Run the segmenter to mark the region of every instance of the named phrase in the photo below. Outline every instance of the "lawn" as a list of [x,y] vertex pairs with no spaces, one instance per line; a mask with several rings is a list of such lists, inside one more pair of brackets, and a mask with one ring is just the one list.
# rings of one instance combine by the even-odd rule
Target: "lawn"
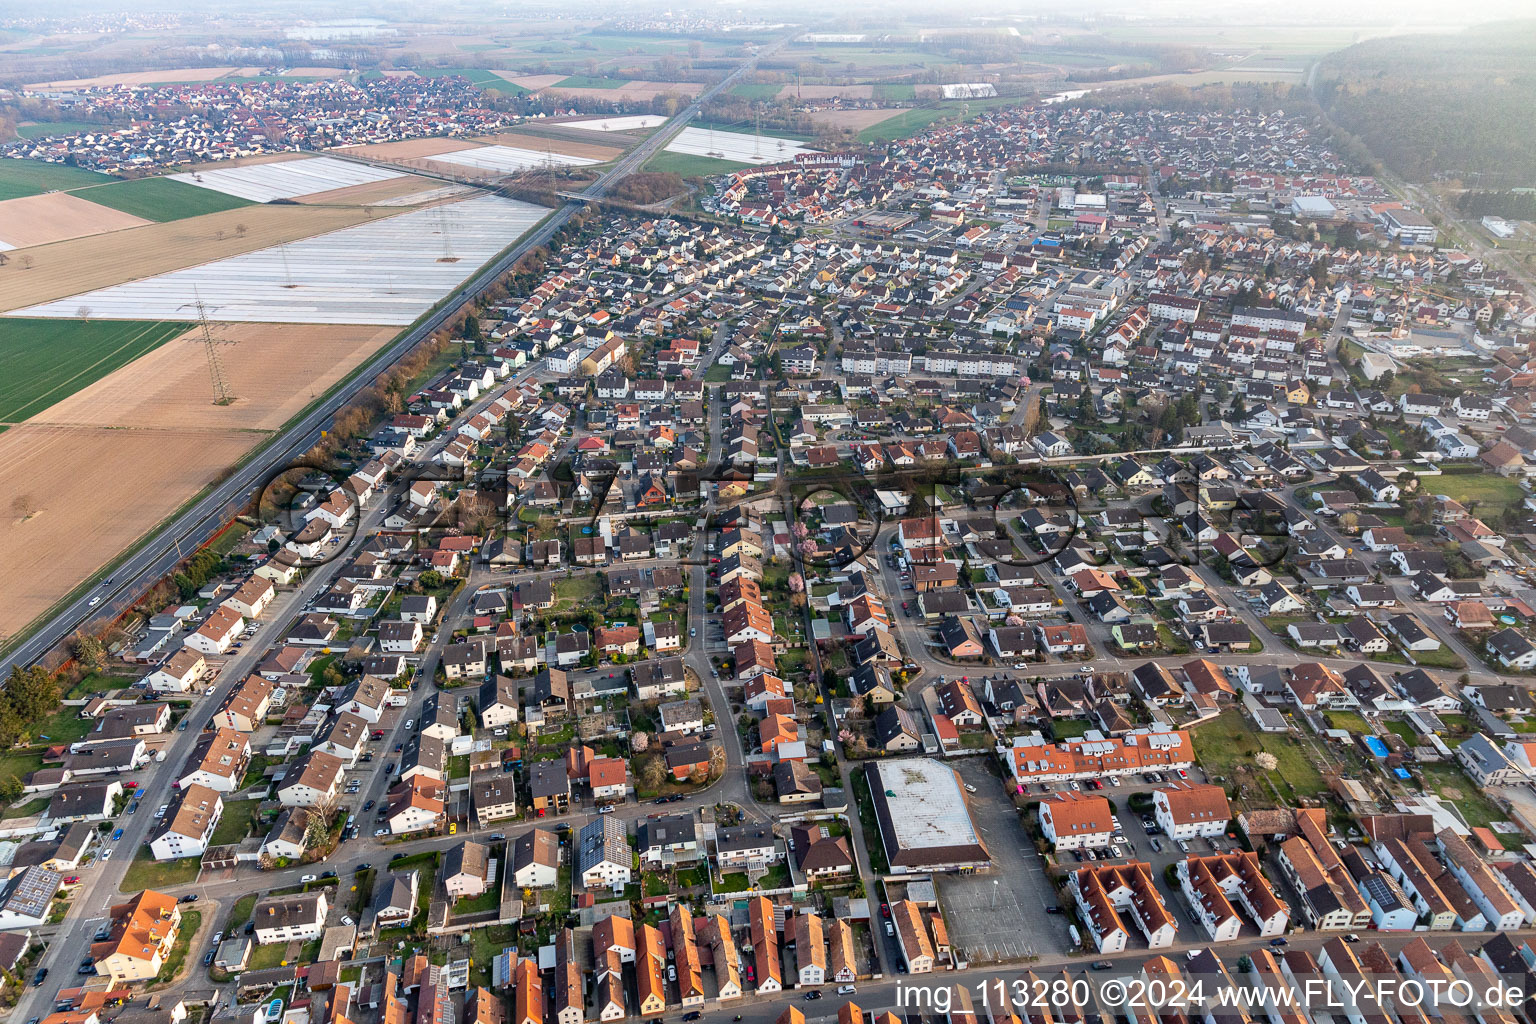
[[742,872],[723,874],[716,888],[717,892],[725,893],[746,892],[750,887],[750,882],[747,875]]
[[585,572],[564,580],[557,581],[554,586],[555,604],[552,610],[557,613],[567,613],[579,610],[586,606],[601,602],[602,594],[602,584],[596,573]]
[[65,695],[66,699],[81,699],[102,691],[122,689],[132,685],[137,677],[133,675],[123,675],[100,673],[89,673],[77,683],[73,685]]
[[1456,764],[1427,764],[1421,766],[1427,790],[1455,804],[1470,827],[1488,827],[1494,821],[1508,820],[1509,815],[1495,806],[1461,770]]
[[0,755],[0,777],[11,777],[22,779],[43,766],[42,753],[25,750],[10,750]]
[[167,861],[155,861],[146,845],[141,848],[125,874],[119,890],[125,893],[136,893],[145,889],[162,889],[196,882],[200,870],[200,858],[196,856]]
[[211,838],[211,846],[238,844],[251,833],[253,816],[261,800],[228,801],[224,804],[222,816]]
[[240,898],[233,906],[223,928],[226,933],[233,935],[250,920],[258,897],[258,893],[250,893]]
[[252,205],[245,199],[164,177],[149,177],[79,190],[75,194],[80,198],[151,221],[166,222]]
[[1053,719],[1051,723],[1051,731],[1054,739],[1058,742],[1081,737],[1091,727],[1091,723],[1085,719]]
[[1387,729],[1400,737],[1411,746],[1417,744],[1417,735],[1411,726],[1406,722],[1395,721],[1385,723]]
[[72,706],[62,707],[52,715],[38,724],[34,736],[37,741],[53,744],[73,743],[80,740],[97,724],[94,720],[80,717],[79,708]]
[[6,807],[0,814],[0,819],[6,819],[28,817],[40,814],[49,806],[51,800],[47,797],[39,797],[24,804],[13,807]]
[[[662,150],[647,162],[644,170],[661,173],[675,173],[685,178],[714,176],[728,173],[749,166],[749,164],[703,156],[669,152]],[[720,367],[728,371],[729,367]]]
[[1202,724],[1192,733],[1197,759],[1208,774],[1230,782],[1240,770],[1245,773],[1261,774],[1252,758],[1262,749],[1277,757],[1280,766],[1269,776],[1277,787],[1291,786],[1297,796],[1313,796],[1327,792],[1327,786],[1307,750],[1287,734],[1261,733],[1238,711],[1233,710]]
[[1371,735],[1372,731],[1368,723],[1359,715],[1353,712],[1325,711],[1324,716],[1330,728],[1346,730],[1357,735]]
[[[41,411],[190,329],[191,324],[167,321],[93,321],[35,318],[7,318],[4,331],[0,331],[0,422],[19,422]],[[0,174],[11,161],[0,161]]]
[[1459,670],[1465,667],[1465,662],[1448,647],[1443,645],[1434,651],[1420,652],[1414,652],[1413,659],[1419,665],[1425,667]]
[[181,913],[180,925],[175,942],[170,953],[166,958],[161,970],[155,979],[157,984],[165,984],[173,981],[184,965],[192,940],[200,927],[201,915],[197,910],[186,910]]
[[107,175],[61,164],[32,160],[0,159],[0,201],[60,190],[67,190],[93,184],[107,183],[117,180]]
[[499,886],[494,885],[487,888],[485,892],[477,896],[458,900],[455,905],[454,910],[455,914],[470,914],[494,910],[499,906]]

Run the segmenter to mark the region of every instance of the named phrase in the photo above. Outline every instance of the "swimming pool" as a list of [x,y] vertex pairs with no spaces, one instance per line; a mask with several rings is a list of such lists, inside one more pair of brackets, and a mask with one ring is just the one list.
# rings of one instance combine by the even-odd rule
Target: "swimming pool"
[[1364,736],[1361,740],[1376,758],[1384,758],[1388,756],[1389,751],[1386,745],[1379,737],[1373,736]]

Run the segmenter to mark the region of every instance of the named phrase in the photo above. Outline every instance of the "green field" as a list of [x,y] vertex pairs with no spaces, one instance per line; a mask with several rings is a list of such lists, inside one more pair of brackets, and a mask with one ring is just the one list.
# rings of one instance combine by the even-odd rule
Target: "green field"
[[619,79],[581,75],[573,75],[555,84],[554,88],[618,89],[627,84],[628,79]]
[[933,123],[947,116],[951,112],[940,108],[917,108],[894,115],[886,120],[872,125],[860,131],[856,136],[858,141],[868,143],[884,142],[907,137],[924,129]]
[[433,77],[440,77],[456,75],[466,78],[474,85],[487,90],[500,92],[510,96],[526,93],[530,90],[509,82],[490,70],[467,68],[444,68],[440,69],[422,70],[421,74]]
[[252,205],[248,200],[164,177],[150,177],[77,190],[75,195],[95,203],[152,221],[165,222]]
[[15,423],[30,417],[191,328],[193,324],[167,321],[88,321],[36,318],[7,318],[0,332],[0,421]]
[[0,159],[0,201],[53,191],[72,189],[87,185],[107,183],[115,180],[110,176],[66,165],[32,160]]
[[662,151],[645,164],[645,170],[655,172],[672,172],[686,178],[724,174],[750,165],[746,164],[708,157]]
[[877,84],[872,87],[875,100],[886,102],[901,101],[911,101],[915,99],[915,87],[910,84]]
[[731,90],[731,94],[757,100],[771,100],[775,98],[784,86],[779,83],[745,83],[736,86]]
[[34,139],[48,136],[90,131],[100,129],[106,126],[98,124],[68,121],[60,121],[24,125],[17,128],[17,135],[23,139]]
[[1438,495],[1442,494],[1462,503],[1472,500],[1482,503],[1484,507],[1478,511],[1479,518],[1487,519],[1497,510],[1517,506],[1524,500],[1525,493],[1515,480],[1486,472],[1473,474],[1448,473],[1423,479],[1420,486],[1426,493]]

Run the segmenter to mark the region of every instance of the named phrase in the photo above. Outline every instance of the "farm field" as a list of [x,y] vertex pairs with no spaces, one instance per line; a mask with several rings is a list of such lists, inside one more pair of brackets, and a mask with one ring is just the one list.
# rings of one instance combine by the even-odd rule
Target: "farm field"
[[664,152],[701,157],[744,164],[758,164],[777,163],[791,160],[798,155],[818,152],[795,140],[773,136],[730,132],[689,126],[683,129],[664,148]]
[[685,178],[716,175],[738,170],[749,165],[744,163],[693,155],[668,152],[664,150],[651,158],[645,165],[644,170],[652,172],[675,173]]
[[547,150],[558,156],[576,157],[602,162],[614,159],[622,153],[622,139],[618,145],[607,145],[596,142],[577,141],[564,138],[554,134],[533,134],[508,132],[477,138],[477,142],[543,152]]
[[[432,158],[433,162],[504,175],[543,164],[551,159],[551,153],[540,149],[529,149],[512,146],[492,145],[440,154]],[[578,166],[585,166],[600,162],[590,158],[561,154],[557,162]]]
[[[34,423],[176,429],[276,430],[398,332],[392,327],[333,325],[218,323],[210,326],[220,346],[220,362],[236,400],[225,407],[213,404],[200,327],[189,324],[161,324],[156,327],[170,328],[170,340],[66,397],[62,396],[31,419]],[[37,324],[71,324],[67,321],[28,321]],[[145,329],[144,323],[130,322],[121,326]]]
[[[164,319],[184,314],[190,303],[201,301],[215,320],[269,323],[409,324],[489,258],[532,227],[549,212],[544,208],[510,200],[486,196],[370,221],[347,228],[30,307],[21,315],[70,318],[82,303],[101,316],[125,319]],[[331,208],[305,207],[305,213]]]
[[[262,440],[395,336],[395,328],[214,323],[212,330],[221,343],[221,360],[237,399],[229,406],[214,406],[199,334],[184,324],[161,324],[172,339],[23,423],[0,433],[0,493],[25,501],[0,511],[0,577],[18,582],[0,596],[0,631],[15,632],[108,562]],[[55,321],[76,330],[82,325]]]
[[394,205],[413,205],[412,197],[438,189],[438,183],[429,179],[414,175],[403,175],[382,180],[358,184],[312,194],[298,198],[296,202],[308,205],[369,206],[387,203]]
[[110,176],[65,165],[32,160],[2,159],[0,163],[0,200],[13,199],[58,190],[66,190],[93,184],[102,184],[114,181]]
[[276,199],[290,199],[398,177],[402,172],[322,156],[275,163],[213,169],[169,176],[174,180],[264,204]]
[[903,111],[893,112],[891,116],[867,126],[857,133],[857,141],[869,143],[888,141],[909,136],[948,116],[949,112],[942,108],[915,108]]
[[145,225],[148,221],[126,213],[96,205],[70,193],[56,192],[22,197],[0,202],[0,248],[16,249]]
[[48,82],[30,83],[25,87],[30,89],[49,88],[81,88],[94,86],[137,85],[211,81],[229,76],[246,77],[260,74],[261,68],[224,66],[203,68],[165,69],[102,75],[90,78],[63,80]]
[[626,79],[617,79],[598,76],[572,75],[555,84],[556,88],[566,89],[573,88],[598,89],[608,90],[621,88],[628,84]]
[[704,89],[700,83],[690,82],[658,82],[635,80],[613,88],[594,88],[555,86],[547,90],[561,95],[607,101],[632,101],[649,100],[664,94],[676,94],[691,97]]
[[596,118],[555,123],[559,127],[601,132],[622,132],[657,128],[668,120],[662,115],[630,115],[607,118]]
[[356,157],[388,161],[408,161],[428,158],[445,153],[464,149],[464,140],[444,138],[425,138],[398,142],[380,143],[338,148],[336,152]]
[[567,76],[556,74],[526,75],[504,72],[490,72],[494,75],[513,85],[529,91],[536,91],[553,85],[563,80]]
[[8,582],[0,593],[0,630],[12,635],[182,504],[256,443],[259,435],[244,431],[170,431],[25,423],[0,433],[0,492],[8,496],[7,508],[0,510],[0,577]]
[[851,130],[857,133],[905,114],[909,108],[887,108],[883,109],[860,109],[815,111],[809,115],[816,124],[834,128]]
[[6,320],[0,334],[0,423],[18,423],[150,352],[190,327],[184,322],[33,320]]
[[77,190],[75,194],[96,204],[153,222],[165,222],[248,206],[248,200],[197,187],[163,177],[147,177]]
[[837,99],[870,100],[874,98],[875,85],[784,85],[776,92],[776,98],[786,99],[823,100]]
[[[33,263],[29,269],[15,255],[0,271],[0,310],[7,310],[213,261],[367,221],[371,215],[361,208],[280,206],[247,207],[167,223],[147,225],[86,239],[74,239],[25,250],[23,255]],[[387,215],[373,211],[373,221]]]

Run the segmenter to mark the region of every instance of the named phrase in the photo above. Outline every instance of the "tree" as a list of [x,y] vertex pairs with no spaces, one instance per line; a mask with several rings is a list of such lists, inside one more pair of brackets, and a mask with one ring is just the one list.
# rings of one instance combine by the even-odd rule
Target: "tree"
[[89,321],[93,314],[93,309],[88,305],[82,304],[75,310],[77,319],[84,321]]
[[1278,760],[1276,756],[1266,751],[1261,751],[1255,755],[1254,761],[1259,768],[1265,771],[1275,771],[1278,767]]
[[11,803],[21,798],[24,794],[24,786],[19,776],[13,774],[0,778],[0,801]]
[[787,579],[787,585],[791,594],[800,594],[804,592],[805,588],[804,578],[800,572],[790,573]]
[[660,756],[652,755],[643,759],[638,769],[637,773],[642,784],[648,790],[658,790],[666,780],[666,772]]
[[106,652],[101,640],[95,636],[77,633],[72,640],[72,648],[75,658],[86,668],[94,671],[100,669],[105,660]]

